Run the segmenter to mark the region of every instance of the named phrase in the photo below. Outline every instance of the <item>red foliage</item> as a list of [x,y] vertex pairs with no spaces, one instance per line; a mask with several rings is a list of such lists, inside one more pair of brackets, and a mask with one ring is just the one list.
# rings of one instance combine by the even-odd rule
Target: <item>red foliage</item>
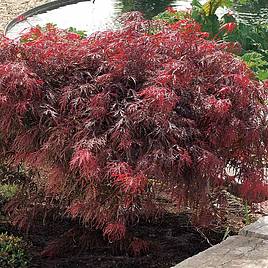
[[79,171],[82,176],[89,179],[93,177],[97,172],[97,162],[93,154],[87,149],[82,149],[75,151],[75,152],[70,162],[70,167],[73,171],[74,170],[78,168]]
[[177,11],[172,7],[170,6],[166,8],[167,11],[171,13],[176,13]]
[[[206,35],[200,32],[200,25],[186,19],[172,25],[163,25],[163,29],[156,34],[150,34],[148,30],[151,24],[135,13],[124,17],[125,25],[121,30],[96,33],[83,41],[51,26],[44,32],[35,29],[31,31],[27,42],[16,44],[2,37],[0,45],[0,121],[3,156],[17,162],[25,161],[29,167],[40,167],[47,172],[46,186],[38,188],[46,196],[60,200],[60,208],[73,218],[79,218],[86,224],[102,230],[109,240],[119,240],[124,238],[128,225],[137,220],[140,215],[151,213],[147,208],[157,207],[153,198],[154,191],[148,186],[152,180],[174,195],[181,205],[186,204],[199,209],[198,214],[207,209],[203,204],[209,204],[208,189],[229,182],[224,168],[228,165],[237,167],[239,171],[237,182],[243,196],[251,201],[264,199],[268,197],[267,184],[261,171],[267,160],[267,108],[265,104],[267,93],[262,84],[255,80],[247,66],[215,42],[204,39]],[[133,254],[147,249],[145,243],[132,244]]]
[[143,240],[139,238],[134,237],[132,242],[130,243],[129,248],[130,253],[134,256],[139,256],[143,254],[145,254],[149,251],[150,247],[150,243],[147,241]]
[[23,21],[27,18],[25,16],[21,15],[20,15],[16,18],[17,22],[19,22]]
[[114,223],[109,223],[105,228],[103,232],[104,235],[107,236],[108,240],[111,241],[116,241],[121,240],[125,238],[126,231],[126,227],[125,224],[118,222]]
[[231,33],[235,30],[237,26],[235,22],[231,22],[224,24],[220,29],[221,31],[225,31],[229,33]]

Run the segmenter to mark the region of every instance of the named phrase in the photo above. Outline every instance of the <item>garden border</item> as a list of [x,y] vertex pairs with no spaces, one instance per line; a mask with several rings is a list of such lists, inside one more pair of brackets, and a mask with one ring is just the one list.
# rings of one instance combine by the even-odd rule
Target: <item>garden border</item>
[[19,21],[16,19],[21,16],[22,16],[27,19],[29,17],[40,14],[45,12],[71,4],[75,4],[79,2],[94,1],[92,0],[56,0],[54,1],[40,5],[29,10],[20,14],[15,18],[8,23],[4,29],[4,35],[6,35],[10,29],[14,27]]

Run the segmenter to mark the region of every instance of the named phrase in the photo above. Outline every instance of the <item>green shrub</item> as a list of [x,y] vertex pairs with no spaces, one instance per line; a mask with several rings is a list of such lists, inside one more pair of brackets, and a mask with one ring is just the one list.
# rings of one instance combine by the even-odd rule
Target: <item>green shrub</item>
[[4,234],[0,234],[0,267],[7,268],[24,268],[28,266],[28,261],[29,259],[25,251],[25,244],[21,238],[10,235]]
[[256,52],[246,52],[242,57],[242,58],[251,69],[255,72],[256,76],[259,80],[264,80],[268,79],[268,62],[266,58],[263,54]]
[[248,24],[240,22],[237,25],[237,29],[230,34],[227,35],[224,39],[225,41],[229,41],[234,42],[238,41],[242,46],[245,51],[252,50],[256,51],[261,52],[268,50],[268,42],[267,44],[268,36],[268,25],[266,24]]
[[0,184],[0,200],[8,201],[9,200],[16,194],[18,187],[17,189],[17,185],[13,184]]
[[[183,11],[177,11],[171,7],[169,7],[163,12],[154,17],[153,20],[161,20],[171,24],[190,17],[200,24],[203,32],[208,32],[210,39],[221,40],[228,42],[241,44],[242,49],[241,54],[244,55],[240,58],[251,68],[255,74],[257,79],[261,81],[268,79],[268,24],[262,23],[256,23],[252,24],[236,21],[235,17],[229,13],[226,14],[220,18],[216,15],[216,10],[221,7],[231,7],[234,5],[234,1],[230,0],[209,0],[202,4],[197,0],[192,0],[192,9],[191,13]],[[239,4],[252,3],[247,0],[238,0]],[[153,34],[159,31],[151,31]]]
[[164,12],[159,13],[157,16],[153,17],[153,20],[162,20],[168,23],[174,23],[180,20],[185,19],[190,17],[190,13],[189,13],[186,11],[176,11],[176,10],[171,8],[167,8]]
[[77,34],[82,38],[86,38],[87,34],[86,31],[76,29],[75,27],[70,27],[68,28],[68,32],[69,32]]

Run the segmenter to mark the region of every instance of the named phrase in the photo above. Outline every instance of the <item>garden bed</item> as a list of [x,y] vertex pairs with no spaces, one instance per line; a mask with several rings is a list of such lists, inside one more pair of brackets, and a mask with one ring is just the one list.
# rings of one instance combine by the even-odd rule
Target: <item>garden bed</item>
[[[190,225],[186,214],[168,214],[163,219],[155,221],[152,223],[142,223],[132,228],[133,234],[151,242],[152,248],[147,254],[139,257],[133,257],[126,254],[120,254],[104,246],[100,246],[93,249],[89,252],[78,252],[65,250],[61,252],[60,257],[48,258],[40,257],[40,253],[48,243],[50,241],[59,237],[63,232],[71,228],[70,223],[66,222],[52,222],[44,226],[38,224],[38,229],[31,230],[25,239],[31,246],[29,251],[32,258],[29,267],[56,268],[79,267],[120,268],[134,267],[166,268],[170,267],[210,247],[208,241],[214,245],[222,241],[224,234],[208,230],[203,233]],[[13,233],[20,235],[14,229]]]

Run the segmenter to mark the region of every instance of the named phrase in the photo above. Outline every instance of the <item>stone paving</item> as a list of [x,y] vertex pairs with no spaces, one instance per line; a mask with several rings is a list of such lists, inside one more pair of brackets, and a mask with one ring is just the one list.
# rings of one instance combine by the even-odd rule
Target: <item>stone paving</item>
[[267,216],[260,219],[254,223],[250,225],[247,226],[240,231],[240,235],[245,235],[243,236],[251,237],[260,238],[265,240],[268,241],[268,216]]
[[174,267],[172,268],[243,268],[268,268],[268,216],[267,216],[260,219],[256,222],[244,228],[240,231],[239,235],[230,237],[221,243],[182,262]]

